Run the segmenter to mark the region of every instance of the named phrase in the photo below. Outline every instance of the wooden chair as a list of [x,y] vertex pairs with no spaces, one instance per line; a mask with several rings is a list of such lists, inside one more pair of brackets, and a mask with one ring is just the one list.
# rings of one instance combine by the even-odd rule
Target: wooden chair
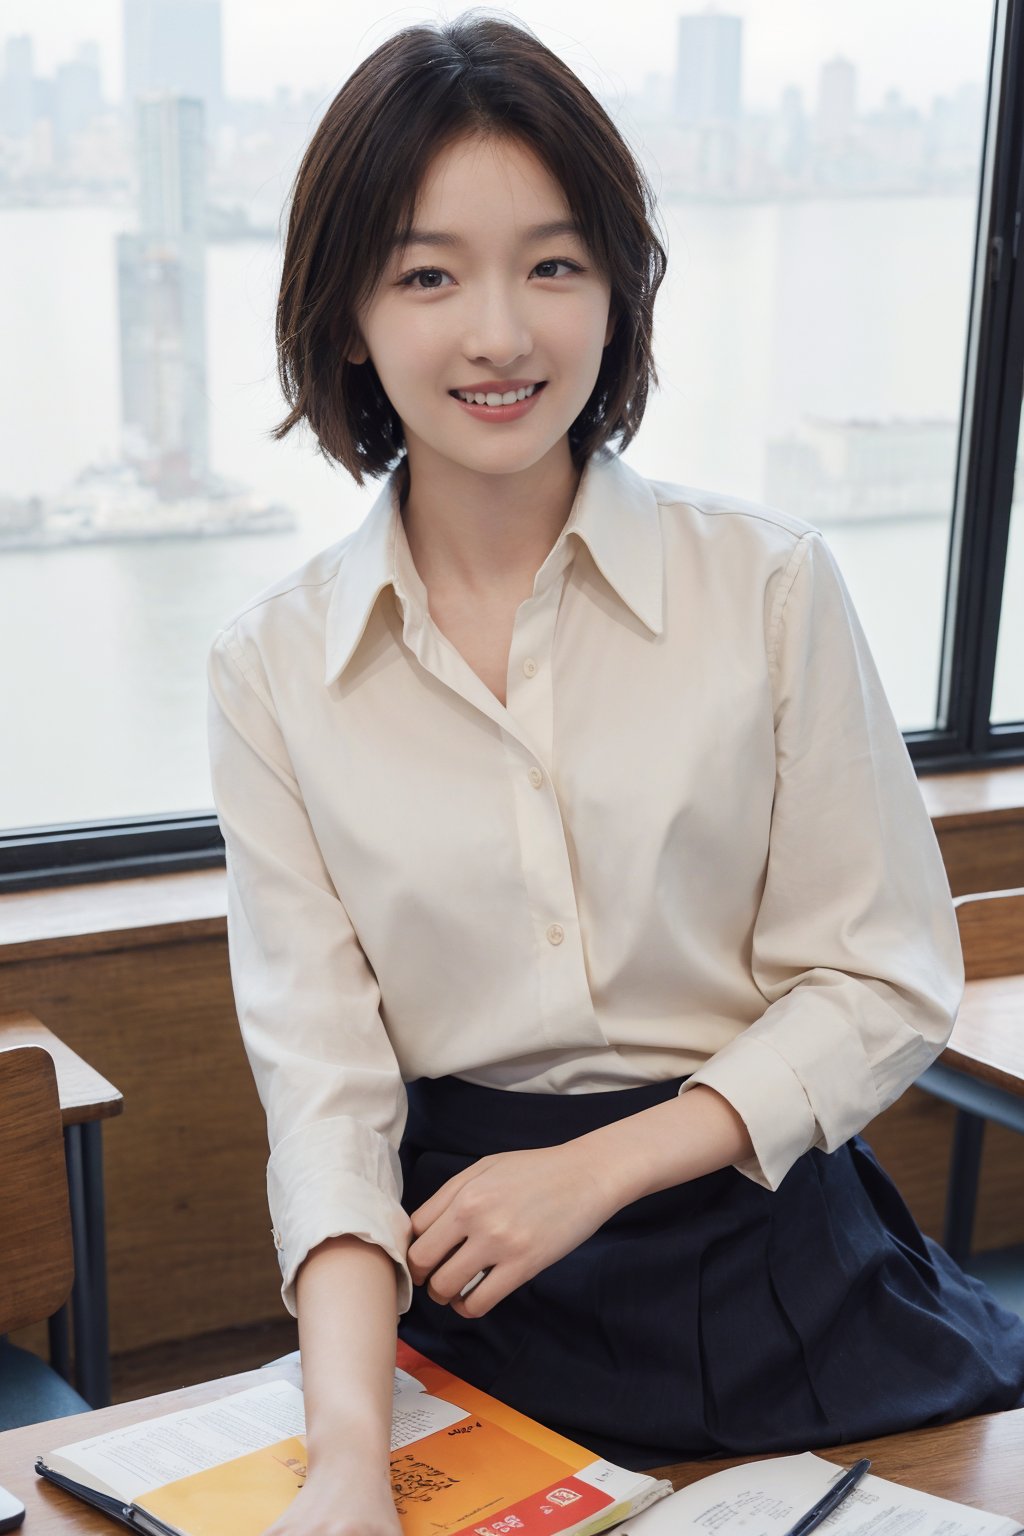
[[954,1030],[941,1058],[919,1077],[917,1085],[957,1107],[948,1183],[943,1246],[963,1266],[970,1254],[985,1124],[990,1119],[1024,1134],[1024,889],[958,897],[956,909],[966,974],[965,994]]
[[70,1308],[65,1306],[49,1320],[50,1360],[62,1376],[71,1380],[71,1320],[74,1328],[74,1382],[77,1389],[94,1408],[110,1403],[110,1372],[103,1164],[101,1133],[104,1121],[123,1112],[123,1095],[34,1015],[24,1009],[0,1015],[0,1050],[28,1045],[41,1046],[51,1057],[55,1066],[63,1127],[65,1164],[70,1202],[74,1276]]
[[[74,1279],[71,1226],[62,1123],[55,1067],[49,1054],[39,1046],[22,1046],[0,1052],[0,1225],[4,1247],[0,1270],[0,1336],[54,1315],[67,1301]],[[90,1406],[67,1381],[34,1354],[10,1344],[5,1337],[0,1340],[0,1428],[9,1428],[87,1410]]]

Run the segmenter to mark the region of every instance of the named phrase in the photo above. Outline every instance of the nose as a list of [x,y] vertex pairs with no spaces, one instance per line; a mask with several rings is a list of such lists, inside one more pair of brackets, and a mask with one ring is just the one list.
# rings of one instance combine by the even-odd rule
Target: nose
[[496,282],[482,287],[471,306],[463,338],[463,349],[466,360],[478,363],[486,362],[501,370],[532,352],[532,338],[524,300],[505,283]]

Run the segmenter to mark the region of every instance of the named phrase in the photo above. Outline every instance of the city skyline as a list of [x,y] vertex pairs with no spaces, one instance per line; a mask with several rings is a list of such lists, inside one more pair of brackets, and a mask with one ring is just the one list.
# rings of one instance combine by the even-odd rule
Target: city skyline
[[[923,111],[935,96],[952,93],[960,84],[986,77],[991,16],[980,21],[977,0],[899,0],[861,0],[856,8],[827,0],[736,0],[713,7],[679,4],[677,0],[636,0],[628,33],[614,15],[597,12],[575,0],[551,0],[543,9],[526,0],[512,0],[505,6],[483,7],[525,22],[570,64],[602,99],[641,91],[653,61],[675,56],[678,18],[711,11],[740,17],[744,21],[743,96],[747,112],[774,109],[786,88],[795,86],[811,99],[822,63],[838,55],[858,67],[861,110],[880,108],[888,91],[896,87],[906,102]],[[280,88],[332,95],[359,61],[402,26],[459,14],[465,6],[402,5],[368,21],[317,0],[295,0],[289,8],[289,34],[281,35],[279,8],[270,0],[223,0],[225,92],[235,100],[267,100]],[[38,74],[52,76],[82,43],[94,41],[100,50],[104,99],[113,104],[120,99],[124,68],[121,0],[5,0],[4,27],[6,35],[32,34]],[[338,69],[325,72],[323,60],[337,57]]]
[[[985,93],[981,80],[967,81],[931,99],[926,113],[912,104],[899,86],[888,86],[880,108],[866,102],[861,62],[839,54],[819,61],[812,90],[788,83],[773,108],[761,109],[749,99],[750,30],[744,16],[715,6],[677,11],[675,52],[664,60],[671,72],[647,70],[639,90],[603,95],[608,82],[592,81],[601,101],[652,170],[659,197],[749,198],[961,190],[975,183],[980,162]],[[233,0],[121,0],[123,89],[111,102],[102,99],[103,48],[97,37],[76,41],[73,63],[60,62],[51,78],[39,73],[35,33],[8,34],[3,45],[4,68],[0,76],[0,202],[119,197],[130,191],[134,105],[156,92],[202,102],[209,164],[209,235],[214,239],[270,230],[285,204],[289,171],[293,171],[325,102],[312,93],[297,97],[281,86],[272,101],[238,100],[224,86],[231,41],[225,42],[225,12]]]
[[[743,17],[710,5],[700,12],[680,10],[676,18],[676,45],[672,73],[647,70],[641,87],[617,97],[600,98],[628,135],[631,124],[658,132],[677,130],[728,135],[731,144],[698,147],[698,159],[715,168],[711,179],[721,190],[752,191],[748,177],[741,188],[733,173],[740,131],[769,132],[778,152],[767,155],[786,171],[805,167],[811,147],[840,159],[868,146],[868,159],[882,155],[909,166],[914,159],[933,168],[958,150],[972,168],[980,145],[985,90],[980,80],[967,80],[930,100],[926,112],[911,102],[901,86],[888,86],[881,104],[866,103],[861,62],[840,54],[819,61],[812,90],[791,82],[768,109],[750,102],[743,84],[749,39]],[[108,101],[102,94],[103,52],[96,38],[77,40],[72,58],[58,63],[51,77],[40,73],[35,34],[8,34],[0,42],[0,143],[34,140],[29,151],[33,167],[69,166],[75,135],[93,124],[126,124],[131,118],[130,104],[155,91],[199,98],[203,102],[211,151],[225,127],[235,137],[268,126],[271,114],[306,114],[310,130],[325,104],[312,93],[299,96],[282,85],[271,102],[235,99],[225,90],[222,40],[224,0],[122,0],[124,78],[120,97]],[[49,122],[51,142],[35,143],[34,125]],[[17,165],[0,161],[0,186]],[[700,177],[690,191],[709,190],[710,182]],[[799,175],[785,191],[807,190]]]
[[[119,186],[136,194],[136,227],[117,232],[122,446],[117,464],[91,468],[62,501],[11,504],[9,536],[46,543],[57,537],[136,536],[148,523],[124,516],[125,474],[167,502],[201,493],[208,485],[208,390],[206,366],[206,255],[212,224],[222,227],[223,198],[244,191],[233,175],[247,126],[262,143],[258,175],[270,172],[266,131],[274,106],[232,102],[223,87],[223,0],[123,0],[125,100],[109,110],[124,120],[123,149],[134,159],[134,173]],[[841,56],[819,64],[815,97],[806,110],[799,86],[787,86],[775,116],[746,112],[743,87],[746,22],[733,12],[680,10],[672,75],[648,74],[648,89],[626,99],[625,111],[643,120],[664,193],[724,197],[754,192],[862,191],[898,162],[923,185],[942,190],[977,174],[982,87],[969,87],[977,102],[944,123],[940,97],[927,124],[890,89],[882,112],[859,112],[859,67]],[[787,503],[832,507],[841,518],[873,516],[895,508],[894,463],[912,467],[899,515],[933,517],[942,514],[955,422],[827,420],[812,423],[805,413],[787,434],[768,437],[766,466]],[[30,171],[54,171],[53,188],[74,184],[75,164],[50,162],[62,107],[60,65],[54,85],[36,79],[32,34],[13,35],[4,42],[5,72],[0,82],[0,131],[15,118]],[[81,70],[92,73],[95,99],[101,47],[91,38],[76,45]],[[234,234],[255,231],[243,210]],[[221,133],[207,135],[209,116],[221,117]]]

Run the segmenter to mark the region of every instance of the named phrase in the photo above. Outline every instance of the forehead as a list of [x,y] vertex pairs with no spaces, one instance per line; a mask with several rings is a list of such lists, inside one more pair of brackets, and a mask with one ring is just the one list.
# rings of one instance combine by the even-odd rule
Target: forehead
[[571,224],[570,210],[561,186],[530,147],[515,139],[473,137],[460,139],[442,149],[429,164],[418,190],[413,222],[416,229],[467,235],[500,227],[506,231],[513,226],[524,236],[538,225]]

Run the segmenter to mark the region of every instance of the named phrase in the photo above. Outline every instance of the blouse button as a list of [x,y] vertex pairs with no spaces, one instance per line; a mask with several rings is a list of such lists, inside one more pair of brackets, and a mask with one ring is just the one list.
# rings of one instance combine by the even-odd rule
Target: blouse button
[[531,784],[534,788],[540,788],[543,783],[543,772],[535,766],[530,768],[528,777]]
[[536,674],[537,668],[537,662],[532,658],[526,658],[523,663],[523,672],[526,677],[531,678]]
[[549,926],[546,932],[546,936],[552,945],[558,945],[564,940],[564,931],[561,925],[554,923]]

